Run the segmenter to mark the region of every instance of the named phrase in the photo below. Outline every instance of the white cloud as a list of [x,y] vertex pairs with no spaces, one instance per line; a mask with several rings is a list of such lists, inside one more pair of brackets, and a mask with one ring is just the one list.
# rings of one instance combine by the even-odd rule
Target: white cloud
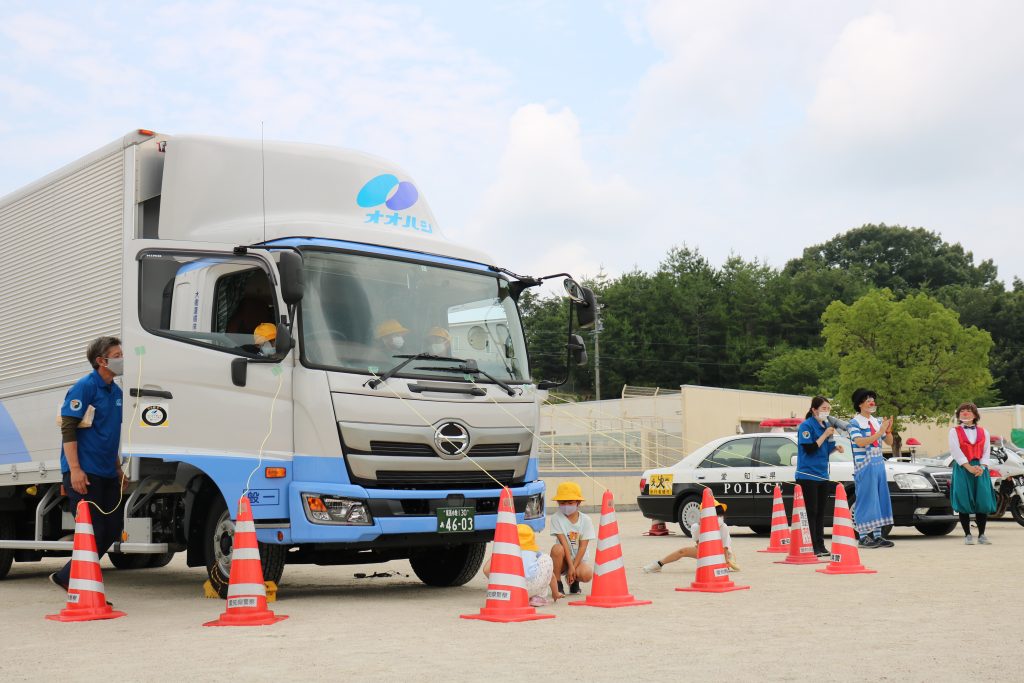
[[487,189],[466,233],[472,241],[498,254],[507,267],[537,275],[568,270],[575,275],[596,275],[602,264],[614,261],[616,266],[629,267],[628,259],[640,245],[629,244],[631,231],[644,223],[648,214],[642,193],[617,174],[596,174],[585,159],[584,142],[577,117],[566,106],[554,112],[539,104],[530,104],[520,108],[510,119],[507,143],[493,184]]

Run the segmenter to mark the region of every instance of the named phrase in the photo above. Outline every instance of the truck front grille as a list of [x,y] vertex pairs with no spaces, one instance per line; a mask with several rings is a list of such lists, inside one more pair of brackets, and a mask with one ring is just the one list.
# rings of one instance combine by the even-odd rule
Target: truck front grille
[[495,470],[489,472],[491,476],[479,471],[438,472],[422,471],[396,471],[378,470],[375,484],[379,487],[427,489],[434,488],[493,488],[498,486],[493,479],[497,479],[503,486],[512,485],[514,478],[514,470]]

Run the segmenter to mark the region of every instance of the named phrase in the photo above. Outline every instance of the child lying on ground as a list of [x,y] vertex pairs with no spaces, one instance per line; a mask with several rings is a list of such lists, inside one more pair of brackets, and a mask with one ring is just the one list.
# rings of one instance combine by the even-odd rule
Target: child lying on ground
[[[694,541],[694,545],[684,547],[671,553],[660,560],[655,561],[643,567],[645,573],[659,573],[664,565],[677,561],[684,557],[697,558],[700,530],[700,519],[691,527],[691,535]],[[731,538],[728,525],[723,517],[728,505],[715,501],[715,506],[727,565],[733,571],[739,571],[739,567],[736,562],[732,550]]]

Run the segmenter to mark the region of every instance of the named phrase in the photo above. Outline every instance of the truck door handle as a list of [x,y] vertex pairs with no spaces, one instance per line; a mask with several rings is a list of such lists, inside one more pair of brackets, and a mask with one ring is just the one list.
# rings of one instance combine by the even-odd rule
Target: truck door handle
[[171,391],[147,389],[139,389],[132,387],[134,388],[130,388],[130,397],[151,397],[156,398],[173,399]]

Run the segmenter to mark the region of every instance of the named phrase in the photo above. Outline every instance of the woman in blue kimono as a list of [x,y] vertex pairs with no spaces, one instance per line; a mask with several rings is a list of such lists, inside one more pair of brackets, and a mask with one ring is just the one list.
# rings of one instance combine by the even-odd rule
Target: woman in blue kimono
[[859,546],[863,548],[894,547],[894,543],[881,535],[884,526],[893,524],[892,508],[881,445],[882,441],[892,444],[892,418],[887,418],[881,421],[872,416],[876,409],[876,395],[874,391],[861,388],[852,393],[852,403],[857,414],[849,423],[848,430],[853,448],[855,492],[855,499],[853,509],[854,527],[860,537]]

